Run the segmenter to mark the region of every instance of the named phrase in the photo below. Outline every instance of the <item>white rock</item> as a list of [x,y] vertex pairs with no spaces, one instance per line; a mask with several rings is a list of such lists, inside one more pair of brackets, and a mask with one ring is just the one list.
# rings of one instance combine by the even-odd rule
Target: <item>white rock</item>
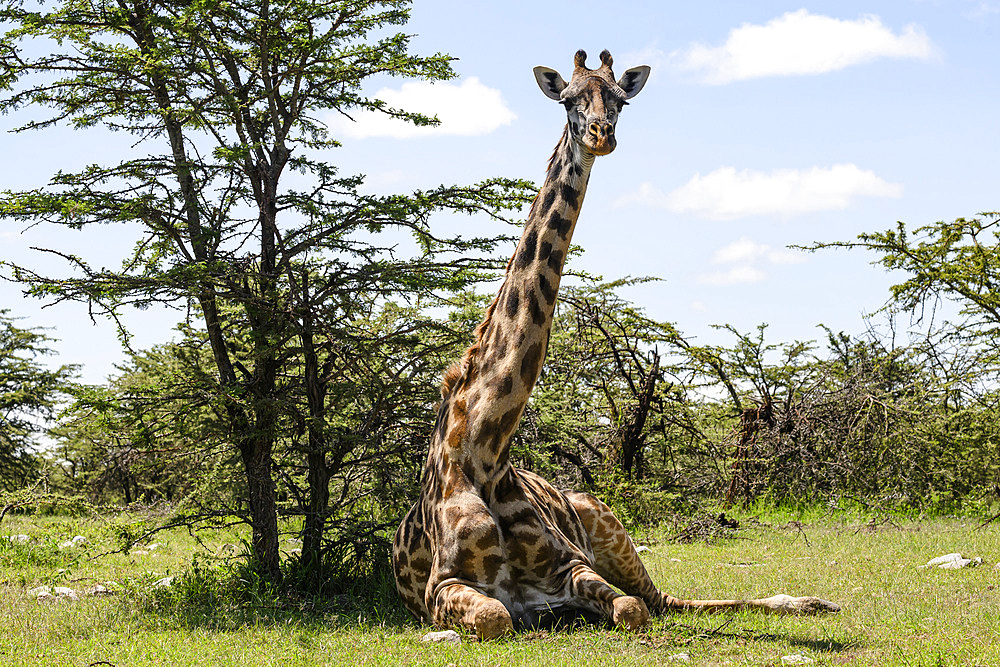
[[27,594],[35,596],[38,601],[64,600],[77,601],[79,598],[76,592],[71,588],[59,586],[55,587],[42,586],[29,590]]
[[791,655],[783,656],[781,659],[781,663],[787,665],[793,665],[810,664],[815,663],[815,660],[807,656],[800,654],[793,654]]
[[69,540],[59,544],[59,549],[75,548],[83,546],[89,543],[86,537],[78,535]]
[[76,602],[79,599],[77,593],[72,589],[67,587],[57,586],[52,591],[58,599],[68,599]]
[[676,662],[687,663],[691,661],[691,658],[689,654],[685,652],[669,655],[667,660],[671,662]]
[[114,591],[107,587],[101,584],[96,584],[84,590],[84,594],[89,596],[100,597],[114,595]]
[[461,636],[455,630],[445,630],[443,631],[429,632],[423,636],[421,641],[427,643],[435,642],[454,643],[458,644],[462,642]]
[[939,566],[946,563],[963,560],[962,553],[950,553],[945,555],[933,558],[924,565],[920,566],[925,568],[930,567]]
[[175,580],[175,576],[167,576],[158,580],[152,584],[152,587],[162,588],[166,588],[171,586]]
[[970,558],[964,558],[961,553],[950,553],[930,560],[919,568],[924,568],[937,567],[941,569],[960,569],[966,567],[974,567],[982,564],[984,560],[980,557]]
[[5,539],[13,543],[24,543],[29,542],[30,538],[27,534],[19,534],[15,535],[8,535],[2,536],[2,539]]
[[152,543],[147,546],[147,550],[152,551],[158,549],[161,547],[161,543]]

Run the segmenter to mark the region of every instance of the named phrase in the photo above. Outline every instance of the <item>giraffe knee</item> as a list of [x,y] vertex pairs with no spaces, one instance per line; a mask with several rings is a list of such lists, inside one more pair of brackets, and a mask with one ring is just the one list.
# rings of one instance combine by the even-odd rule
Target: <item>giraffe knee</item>
[[510,614],[501,602],[495,599],[489,598],[478,603],[474,616],[474,629],[479,639],[484,640],[494,639],[513,632],[513,626]]
[[650,615],[646,605],[641,598],[630,596],[621,596],[614,599],[613,604],[613,622],[616,627],[622,627],[628,630],[636,630],[644,626],[648,622]]

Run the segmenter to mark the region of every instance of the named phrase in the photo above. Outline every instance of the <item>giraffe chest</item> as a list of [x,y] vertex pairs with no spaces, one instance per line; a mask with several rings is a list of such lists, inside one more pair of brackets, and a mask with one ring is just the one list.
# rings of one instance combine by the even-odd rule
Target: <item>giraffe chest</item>
[[516,471],[511,477],[512,488],[506,488],[501,484],[490,499],[490,508],[500,532],[505,559],[510,575],[512,597],[529,609],[550,606],[556,606],[570,599],[568,583],[571,571],[576,565],[593,563],[594,557],[585,529],[565,497],[545,482],[522,471]]

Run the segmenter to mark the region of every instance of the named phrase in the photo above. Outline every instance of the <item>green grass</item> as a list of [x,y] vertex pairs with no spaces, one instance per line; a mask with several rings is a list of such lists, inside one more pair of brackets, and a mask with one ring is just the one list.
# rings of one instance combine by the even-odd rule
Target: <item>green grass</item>
[[[213,556],[224,543],[239,543],[237,531],[205,536],[204,548],[182,530],[154,537],[162,546],[147,553],[116,554],[90,561],[89,557],[112,549],[122,520],[6,517],[0,534],[25,533],[36,537],[27,545],[0,544],[0,665],[85,665],[105,661],[117,666],[162,665],[575,665],[684,664],[670,659],[684,652],[694,665],[780,665],[782,655],[803,654],[820,664],[893,665],[1000,665],[1000,555],[1000,527],[977,530],[973,520],[942,519],[879,525],[873,532],[864,517],[835,519],[810,516],[810,526],[786,525],[793,515],[770,514],[770,524],[739,531],[739,538],[714,544],[657,542],[643,558],[660,587],[680,597],[760,597],[779,592],[817,595],[842,604],[842,614],[812,618],[763,616],[746,613],[707,616],[678,615],[655,619],[643,633],[625,633],[590,626],[561,632],[535,632],[496,642],[425,646],[419,639],[428,629],[405,619],[397,605],[372,606],[382,592],[360,590],[340,611],[306,612],[260,600],[238,604],[228,595],[213,596],[221,561]],[[41,583],[78,588],[110,580],[122,585],[123,594],[107,598],[84,597],[78,602],[39,603],[25,592]],[[954,550],[986,559],[985,566],[955,571],[916,568],[931,558]],[[148,585],[164,575],[190,573],[173,591],[152,591]],[[92,541],[83,551],[59,550],[56,545],[78,533]],[[201,552],[199,576],[190,575],[194,553]]]

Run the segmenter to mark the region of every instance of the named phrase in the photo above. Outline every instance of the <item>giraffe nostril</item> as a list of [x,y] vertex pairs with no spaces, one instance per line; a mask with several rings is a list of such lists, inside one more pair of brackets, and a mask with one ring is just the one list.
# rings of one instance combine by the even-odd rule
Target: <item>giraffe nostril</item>
[[600,129],[601,129],[599,124],[595,122],[589,124],[588,132],[596,137],[600,136]]
[[609,124],[608,124],[605,131],[608,136],[610,136],[614,134],[615,129],[613,125]]

